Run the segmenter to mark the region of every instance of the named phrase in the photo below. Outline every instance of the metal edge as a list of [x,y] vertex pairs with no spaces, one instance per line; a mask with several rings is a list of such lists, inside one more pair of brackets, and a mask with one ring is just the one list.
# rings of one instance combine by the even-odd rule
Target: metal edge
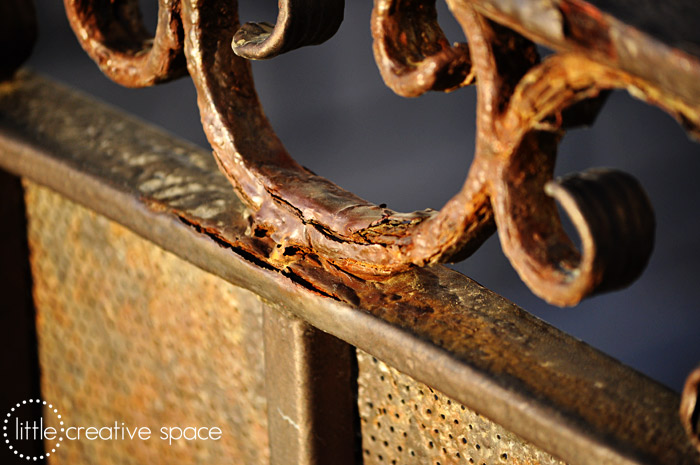
[[303,465],[321,464],[354,465],[356,454],[355,409],[354,403],[357,393],[352,381],[354,348],[348,344],[311,326],[304,321],[282,309],[274,309],[265,304],[264,309],[264,335],[266,391],[268,402],[268,428],[270,440],[270,465],[294,464]]

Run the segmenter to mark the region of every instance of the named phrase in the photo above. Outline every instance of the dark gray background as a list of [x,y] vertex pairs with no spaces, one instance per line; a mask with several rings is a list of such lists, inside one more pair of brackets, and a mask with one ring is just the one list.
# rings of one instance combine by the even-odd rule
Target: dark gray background
[[[269,118],[292,155],[304,165],[362,197],[400,211],[440,207],[461,187],[473,155],[475,92],[471,87],[449,94],[431,94],[415,99],[399,98],[384,86],[373,60],[369,27],[371,1],[348,1],[345,19],[338,34],[324,45],[300,50],[254,66],[257,88]],[[557,175],[598,166],[610,166],[632,173],[644,184],[657,212],[657,245],[646,273],[627,290],[589,299],[575,308],[561,309],[547,305],[526,288],[503,255],[496,235],[475,254],[455,268],[554,325],[679,391],[687,374],[700,360],[700,326],[698,268],[700,264],[700,222],[697,218],[700,190],[697,181],[700,170],[700,145],[692,143],[674,120],[661,111],[635,100],[622,92],[613,93],[594,128],[569,133],[561,148]],[[29,66],[135,114],[203,147],[208,146],[200,125],[193,86],[188,78],[151,89],[124,89],[106,79],[81,49],[67,24],[60,0],[38,0],[40,37]],[[275,20],[276,1],[244,0],[241,6],[241,20]],[[439,16],[450,40],[464,40],[461,31],[442,4]],[[142,1],[148,23],[155,25],[153,0]]]

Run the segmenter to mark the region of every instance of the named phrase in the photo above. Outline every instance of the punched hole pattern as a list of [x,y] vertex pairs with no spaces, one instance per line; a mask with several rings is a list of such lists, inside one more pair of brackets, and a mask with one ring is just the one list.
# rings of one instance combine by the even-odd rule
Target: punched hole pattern
[[419,465],[428,464],[435,465],[474,464],[478,465],[531,464],[553,465],[563,463],[465,406],[438,391],[399,372],[378,359],[358,350],[358,402],[362,432],[364,464],[385,463]]

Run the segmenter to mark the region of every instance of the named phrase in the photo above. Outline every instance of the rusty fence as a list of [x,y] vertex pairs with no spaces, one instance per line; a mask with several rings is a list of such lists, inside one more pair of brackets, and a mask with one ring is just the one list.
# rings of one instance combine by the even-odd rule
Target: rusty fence
[[[50,463],[497,464],[699,464],[695,401],[699,376],[690,379],[680,412],[681,396],[547,324],[439,262],[464,258],[498,227],[503,249],[532,291],[557,304],[569,306],[589,294],[628,285],[644,267],[653,246],[653,215],[639,183],[619,172],[595,172],[556,182],[551,179],[557,143],[566,127],[592,121],[609,89],[622,87],[670,112],[693,134],[700,128],[700,58],[691,46],[696,30],[680,27],[669,36],[648,35],[625,1],[448,1],[470,44],[449,46],[437,25],[433,2],[376,0],[372,23],[377,63],[388,86],[405,96],[477,83],[479,129],[475,160],[464,188],[441,210],[401,214],[363,201],[300,167],[285,152],[260,110],[245,59],[266,58],[327,39],[341,23],[342,1],[281,2],[278,24],[250,23],[239,28],[234,1],[161,0],[157,34],[150,39],[132,16],[136,2],[64,1],[80,43],[112,80],[132,86],[148,85],[189,73],[197,86],[202,119],[215,156],[28,70],[18,70],[33,35],[31,2],[5,2],[4,81],[0,85],[0,156],[3,220],[3,296],[18,313],[4,317],[9,346],[18,353],[16,393],[27,392],[65,409],[68,424],[99,425],[115,420],[158,428],[170,424],[218,425],[222,433],[219,441],[83,441],[61,444],[47,441],[33,454]],[[553,199],[559,200],[582,236],[580,254],[563,234]],[[559,53],[540,62],[533,41],[548,45]],[[672,3],[691,16],[699,10],[691,0]],[[47,422],[60,429],[64,418],[47,414]]]

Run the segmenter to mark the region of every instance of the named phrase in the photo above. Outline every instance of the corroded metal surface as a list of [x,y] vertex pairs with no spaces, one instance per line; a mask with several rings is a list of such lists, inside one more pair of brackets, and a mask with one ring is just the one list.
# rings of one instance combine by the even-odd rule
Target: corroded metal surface
[[266,59],[304,46],[320,44],[331,38],[337,31],[343,19],[344,11],[344,0],[279,0],[279,12],[276,24],[250,22],[243,25],[236,33],[233,38],[232,47],[237,55],[251,59]]
[[[240,57],[267,58],[304,45],[322,42],[332,36],[342,19],[343,1],[290,0],[281,2],[277,24],[249,23],[239,28],[237,2],[228,0],[161,0],[159,25],[152,47],[142,27],[136,1],[65,0],[70,20],[83,46],[110,77],[126,85],[145,85],[177,75],[163,70],[180,59],[183,45],[188,69],[196,87],[203,125],[218,164],[252,214],[250,232],[268,237],[275,247],[314,257],[357,277],[385,276],[417,266],[461,259],[472,253],[498,227],[502,248],[522,278],[536,294],[556,305],[574,305],[591,293],[627,286],[644,269],[653,245],[653,222],[644,192],[636,182],[615,174],[600,176],[584,175],[576,193],[567,191],[572,182],[556,184],[551,180],[558,142],[569,127],[592,122],[608,90],[619,87],[670,112],[694,135],[700,131],[700,57],[687,52],[693,47],[671,48],[679,43],[678,34],[650,36],[644,32],[657,29],[629,15],[624,0],[604,2],[608,11],[624,13],[621,21],[583,0],[447,0],[449,7],[463,29],[469,43],[449,46],[437,22],[434,0],[375,0],[372,22],[375,55],[383,78],[400,95],[415,96],[429,90],[452,90],[475,81],[478,87],[477,134],[474,160],[463,187],[439,212],[431,210],[403,214],[366,202],[301,167],[288,154],[268,122],[257,97],[248,63]],[[562,228],[554,200],[577,197],[565,207],[589,245],[578,251]],[[560,52],[540,62],[533,40],[549,46]],[[611,254],[606,244],[621,241],[641,245]],[[667,30],[681,10],[661,8]],[[656,15],[647,4],[644,15]],[[697,7],[681,11],[696,15]],[[683,18],[687,24],[698,18]],[[617,191],[619,195],[599,195]]]
[[369,354],[357,350],[359,368],[358,387],[358,401],[362,430],[362,444],[364,464],[437,464],[446,465],[459,464],[500,465],[507,464],[530,465],[562,465],[562,462],[438,391],[392,368]]
[[[687,32],[693,27],[683,26],[677,29],[675,24],[679,22],[689,25],[697,24],[699,12],[697,6],[687,7],[694,0],[680,0],[668,3],[673,6],[652,6],[647,2],[636,9],[637,3],[624,0],[589,2],[578,0],[543,0],[532,2],[515,2],[511,0],[484,0],[474,4],[478,11],[528,37],[561,53],[574,53],[596,62],[607,72],[613,72],[616,76],[613,81],[596,71],[590,70],[598,88],[617,87],[628,90],[633,96],[659,106],[674,115],[691,134],[697,137],[700,124],[700,55],[689,50],[696,50],[697,38]],[[649,24],[664,24],[662,31],[672,35],[685,31],[686,46],[677,48],[680,42],[659,40],[645,32]],[[598,9],[597,3],[605,4],[607,10],[625,14],[618,18]],[[635,22],[629,13],[634,10],[637,17]]]
[[429,90],[451,91],[472,83],[474,76],[471,70],[471,62],[467,45],[463,43],[451,47],[437,21],[437,12],[434,0],[420,0],[413,2],[402,2],[398,0],[380,0],[375,3],[372,16],[373,47],[376,61],[385,83],[397,94],[407,97],[416,97]]
[[202,268],[250,290],[272,303],[280,304],[310,324],[372,354],[410,376],[437,389],[548,452],[568,462],[580,464],[700,464],[700,456],[685,436],[678,414],[680,399],[676,393],[546,324],[460,274],[441,266],[412,269],[384,280],[361,280],[337,271],[311,255],[276,247],[265,234],[246,233],[251,226],[245,206],[228,194],[228,183],[219,176],[209,154],[43,79],[25,73],[0,91],[0,166],[40,182],[126,226]]
[[[269,460],[262,334],[262,304],[256,296],[202,271],[137,236],[125,228],[68,201],[47,189],[26,183],[26,195],[42,377],[42,396],[59,407],[68,426],[112,426],[116,420],[132,428],[149,427],[154,435],[150,441],[67,441],[48,461],[53,464],[99,463],[122,464],[164,463],[228,463],[267,464]],[[221,428],[221,440],[167,442],[158,438],[162,426]]]
[[183,52],[182,26],[179,15],[179,0],[159,0],[159,15],[155,38],[151,37],[142,21],[138,0],[63,0],[72,27],[78,39],[85,50],[100,66],[103,72],[116,82],[129,87],[140,87],[152,85],[185,75],[186,70]]

